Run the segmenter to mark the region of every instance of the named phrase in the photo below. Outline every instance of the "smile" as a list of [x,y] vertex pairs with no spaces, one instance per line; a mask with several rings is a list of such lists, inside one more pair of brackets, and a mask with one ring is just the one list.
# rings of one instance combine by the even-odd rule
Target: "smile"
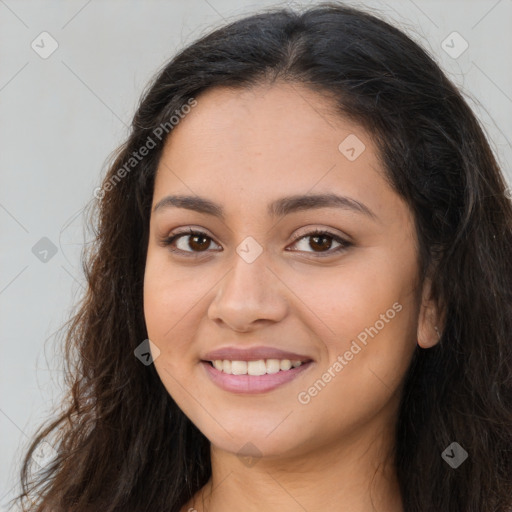
[[211,362],[216,369],[227,374],[238,375],[245,375],[258,376],[268,374],[274,374],[280,371],[286,371],[304,364],[299,360],[281,359],[261,359],[252,361],[238,360],[222,360],[218,359]]
[[296,378],[310,367],[313,361],[304,361],[284,359],[261,359],[252,361],[228,360],[201,361],[208,376],[217,386],[226,391],[237,393],[262,393],[270,391]]

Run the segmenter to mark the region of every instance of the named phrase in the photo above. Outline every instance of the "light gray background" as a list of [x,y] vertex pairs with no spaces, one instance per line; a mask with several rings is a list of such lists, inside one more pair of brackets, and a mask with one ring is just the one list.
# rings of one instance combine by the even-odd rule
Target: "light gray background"
[[[145,83],[175,52],[215,26],[273,2],[222,0],[153,1],[116,0],[44,1],[0,0],[0,225],[2,240],[0,255],[0,311],[1,333],[0,382],[0,507],[13,495],[21,457],[31,435],[61,396],[62,361],[58,353],[55,332],[68,317],[83,290],[84,281],[79,257],[83,239],[81,210],[93,197],[109,155],[123,140]],[[510,183],[512,155],[512,0],[431,1],[427,0],[346,2],[378,9],[381,15],[399,26],[430,51],[453,80],[462,88],[482,122]],[[43,60],[30,46],[44,30],[50,33],[60,46],[49,58]],[[467,50],[454,60],[442,48],[443,41],[455,30],[470,44]],[[39,260],[31,249],[43,237],[50,239],[58,251],[46,263]],[[287,2],[305,6],[316,2]]]

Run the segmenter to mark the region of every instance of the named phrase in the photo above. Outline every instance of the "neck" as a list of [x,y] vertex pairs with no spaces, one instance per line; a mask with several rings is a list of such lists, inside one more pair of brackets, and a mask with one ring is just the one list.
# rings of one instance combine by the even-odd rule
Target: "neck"
[[376,511],[381,512],[404,512],[393,459],[394,429],[389,427],[383,431],[381,422],[380,427],[376,424],[359,426],[351,433],[335,444],[316,445],[308,452],[287,456],[265,457],[258,459],[241,458],[234,454],[211,445],[212,475],[208,482],[182,510],[202,512],[215,512],[231,510],[243,510],[247,512],[258,512],[272,510],[287,512],[302,510],[322,510],[360,512]]

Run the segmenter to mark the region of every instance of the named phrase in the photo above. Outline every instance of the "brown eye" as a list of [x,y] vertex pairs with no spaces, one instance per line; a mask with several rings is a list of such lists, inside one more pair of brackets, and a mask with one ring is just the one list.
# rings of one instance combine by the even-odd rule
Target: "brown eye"
[[331,246],[333,241],[331,237],[324,235],[316,235],[311,237],[310,238],[310,246],[313,248],[319,248],[319,250],[323,252],[324,251],[330,249]]
[[[333,233],[326,231],[317,230],[298,237],[294,243],[294,245],[302,244],[302,248],[301,251],[313,253],[313,254],[317,253],[317,256],[326,256],[332,255],[340,252],[348,248],[351,244],[350,242]],[[331,250],[333,243],[338,244],[338,246]]]
[[169,250],[173,252],[186,254],[187,255],[193,255],[193,254],[207,251],[213,241],[206,233],[198,231],[194,231],[190,229],[189,231],[175,234],[163,240],[162,245],[169,246]]
[[[310,252],[318,257],[329,256],[341,252],[353,244],[335,234],[325,231],[317,230],[297,238],[293,245],[303,245],[299,252]],[[180,254],[186,256],[195,256],[199,253],[206,252],[210,249],[213,239],[204,232],[189,229],[188,231],[174,234],[166,238],[162,242],[162,246],[168,246],[171,252]],[[337,245],[333,250],[333,243]]]
[[188,243],[189,247],[195,250],[202,251],[206,250],[210,244],[209,241],[208,243],[209,238],[203,235],[197,234],[193,235],[187,235],[185,236],[190,236],[190,239]]

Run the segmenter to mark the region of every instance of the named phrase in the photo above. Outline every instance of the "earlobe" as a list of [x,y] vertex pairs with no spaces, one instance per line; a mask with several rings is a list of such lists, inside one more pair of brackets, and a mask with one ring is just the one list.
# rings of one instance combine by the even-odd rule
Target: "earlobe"
[[426,349],[435,346],[440,340],[444,323],[441,318],[442,316],[435,301],[431,298],[431,285],[430,281],[426,281],[423,290],[422,298],[419,313],[417,332],[417,342],[419,346]]

